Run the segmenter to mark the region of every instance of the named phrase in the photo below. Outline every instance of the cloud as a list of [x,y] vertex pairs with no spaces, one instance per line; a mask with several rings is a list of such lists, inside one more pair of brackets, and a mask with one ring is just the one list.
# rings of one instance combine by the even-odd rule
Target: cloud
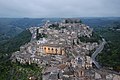
[[120,16],[120,4],[119,6],[120,0],[0,0],[0,17],[36,17],[34,18],[43,17],[97,17],[95,16],[100,17],[105,17],[112,16],[110,17]]

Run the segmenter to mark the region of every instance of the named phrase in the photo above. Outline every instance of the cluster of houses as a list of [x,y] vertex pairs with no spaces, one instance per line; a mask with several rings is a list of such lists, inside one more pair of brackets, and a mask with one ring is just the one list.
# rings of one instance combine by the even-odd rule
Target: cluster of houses
[[[41,27],[33,27],[29,28],[30,31],[32,35],[31,40],[30,42],[20,47],[20,51],[14,52],[11,58],[15,63],[17,61],[23,64],[29,63],[27,64],[35,63],[39,65],[37,66],[43,67],[42,75],[43,79],[44,80],[105,80],[111,80],[114,78],[109,79],[102,77],[101,74],[97,73],[95,73],[99,71],[95,71],[92,64],[92,59],[89,55],[90,51],[91,51],[97,48],[100,45],[96,42],[91,43],[89,42],[87,43],[81,42],[79,38],[77,37],[84,36],[89,37],[89,39],[92,35],[93,29],[90,28],[84,24],[80,23],[80,22],[78,19],[75,23],[75,18],[72,22],[68,20],[66,24],[65,20],[64,22],[54,23],[54,26],[52,27],[53,24],[52,24],[48,22],[43,26]],[[37,38],[38,36],[36,35],[42,35]],[[57,27],[56,25],[57,23]]]

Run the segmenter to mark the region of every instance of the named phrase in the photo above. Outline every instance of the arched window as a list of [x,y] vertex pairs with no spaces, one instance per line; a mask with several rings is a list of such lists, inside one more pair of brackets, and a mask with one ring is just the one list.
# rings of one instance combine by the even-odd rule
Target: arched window
[[50,48],[47,49],[50,50]]
[[43,49],[46,50],[46,47]]
[[84,76],[84,72],[82,70],[80,74],[82,75],[80,76]]
[[57,51],[59,50],[55,49],[56,55],[57,53]]
[[81,72],[81,77],[82,75],[82,70]]
[[51,50],[53,51],[55,49],[52,48]]

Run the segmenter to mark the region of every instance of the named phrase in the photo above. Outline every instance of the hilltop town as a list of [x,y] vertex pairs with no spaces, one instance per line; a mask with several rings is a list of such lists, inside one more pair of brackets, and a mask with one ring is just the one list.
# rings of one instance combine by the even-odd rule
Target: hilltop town
[[[11,58],[12,60],[12,62],[18,62],[22,64],[27,64],[31,65],[33,63],[37,64],[38,66],[43,68],[42,73],[42,79],[45,80],[119,80],[120,78],[119,74],[118,74],[102,69],[98,62],[96,61],[96,57],[102,50],[103,49],[106,42],[102,37],[101,40],[90,42],[83,41],[82,38],[86,37],[84,38],[90,39],[93,35],[93,29],[86,25],[81,22],[81,20],[77,19],[66,19],[61,22],[51,23],[48,20],[44,26],[37,27],[33,27],[29,28],[29,29],[32,35],[31,40],[31,41],[20,47],[20,51],[17,51],[13,53]],[[28,79],[32,80],[33,76]],[[90,53],[93,52],[92,54]]]

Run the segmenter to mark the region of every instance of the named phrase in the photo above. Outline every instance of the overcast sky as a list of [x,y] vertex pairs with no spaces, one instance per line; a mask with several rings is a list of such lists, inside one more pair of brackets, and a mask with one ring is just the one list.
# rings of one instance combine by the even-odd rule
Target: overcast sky
[[46,17],[44,18],[49,17],[110,17],[108,16],[112,17],[116,17],[119,16],[120,18],[120,0],[0,0],[0,17],[26,17],[37,18]]

